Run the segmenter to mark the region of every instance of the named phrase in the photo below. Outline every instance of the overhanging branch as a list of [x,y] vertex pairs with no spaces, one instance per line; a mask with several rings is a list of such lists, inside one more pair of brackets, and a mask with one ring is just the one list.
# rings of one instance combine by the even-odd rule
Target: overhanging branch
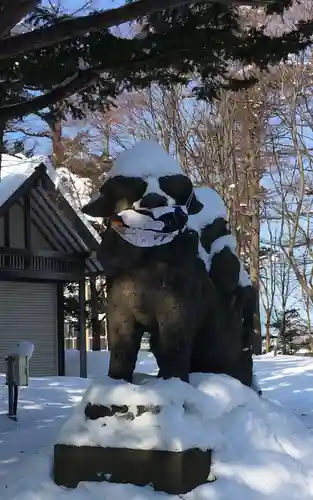
[[75,74],[50,91],[42,95],[20,103],[5,105],[0,107],[0,122],[2,123],[12,119],[22,117],[55,104],[82,90],[92,84],[99,76],[99,71],[92,69],[86,69]]
[[24,17],[35,8],[35,7],[39,2],[39,0],[13,0],[2,6],[0,18],[0,38],[9,35],[11,29]]
[[[42,95],[23,102],[0,106],[0,123],[26,116],[32,113],[36,113],[45,108],[50,107],[59,102],[87,88],[99,78],[101,74],[112,72],[113,67],[96,66],[98,67],[89,68],[84,70],[80,70],[72,76],[62,82],[51,90]],[[142,68],[147,61],[151,66],[155,60],[160,60],[160,56],[153,58],[144,54],[142,58],[138,57],[133,61],[120,60],[118,65],[119,69],[123,69],[123,72],[133,72]],[[42,114],[41,119],[47,120]]]
[[[182,5],[186,5],[196,3],[207,3],[207,0],[199,0],[195,2],[191,0],[138,0],[114,9],[110,9],[103,12],[87,16],[79,17],[61,21],[50,27],[42,28],[20,35],[12,36],[1,39],[0,50],[0,60],[15,56],[19,54],[51,46],[57,43],[83,35],[89,32],[97,31],[119,25],[153,13]],[[274,0],[215,0],[226,5],[264,5],[272,3]]]

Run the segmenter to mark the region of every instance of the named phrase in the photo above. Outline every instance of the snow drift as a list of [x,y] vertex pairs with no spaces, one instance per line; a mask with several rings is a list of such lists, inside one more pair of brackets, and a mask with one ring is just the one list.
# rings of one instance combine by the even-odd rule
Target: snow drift
[[[264,398],[258,398],[254,392],[225,377],[194,375],[192,383],[200,398],[208,403],[206,415],[211,415],[207,428],[215,447],[213,473],[218,476],[217,481],[197,488],[193,492],[181,496],[180,500],[313,500],[313,437],[308,427],[312,427],[312,393],[310,381],[313,375],[312,362],[309,358],[276,356],[263,356],[256,359],[256,369],[264,392],[279,400],[280,404],[270,402]],[[17,426],[3,417],[0,430],[3,443],[0,455],[0,500],[100,500],[104,499],[125,500],[153,500],[180,499],[155,492],[149,487],[142,488],[131,485],[120,485],[105,483],[82,483],[73,491],[55,486],[51,479],[51,463],[52,447],[65,416],[69,416],[72,406],[79,401],[88,383],[87,379],[57,377],[49,379],[31,379],[30,386],[21,391],[20,421]],[[106,352],[88,353],[90,371],[94,377],[102,377],[104,366],[108,361]],[[141,351],[136,370],[155,373],[156,367],[150,354]],[[72,373],[79,373],[78,352],[67,354],[68,367]],[[3,383],[0,400],[2,414],[6,411],[6,389]],[[216,435],[208,426],[215,421]],[[294,412],[301,416],[302,421],[294,416]]]
[[[313,438],[300,421],[281,407],[260,398],[253,391],[228,376],[193,374],[190,385],[177,380],[163,381],[149,378],[136,385],[105,379],[92,384],[70,418],[62,428],[58,442],[66,444],[108,446],[179,451],[193,447],[214,450],[212,472],[217,478],[216,482],[201,486],[184,497],[190,500],[259,500],[267,498],[274,500],[293,500],[313,498]],[[159,414],[146,413],[131,421],[120,420],[115,417],[104,417],[94,421],[86,421],[83,411],[88,401],[102,405],[127,404],[134,407],[139,404],[160,406],[163,410]],[[164,498],[164,494],[156,493],[148,487],[142,488],[131,486],[111,485],[103,483],[101,494],[115,495],[115,491],[121,500]]]

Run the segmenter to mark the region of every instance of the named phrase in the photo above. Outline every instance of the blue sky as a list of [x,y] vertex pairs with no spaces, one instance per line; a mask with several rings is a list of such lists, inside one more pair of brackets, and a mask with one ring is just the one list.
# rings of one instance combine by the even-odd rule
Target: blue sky
[[[86,5],[87,5],[87,9],[91,10],[100,9],[107,9],[117,7],[125,2],[118,0],[92,0],[89,2],[88,0],[84,1],[80,0],[79,1],[75,0],[62,0],[61,3],[62,7],[68,12],[72,13],[76,11]],[[51,1],[51,3],[46,0],[43,0],[42,4],[48,6],[52,4],[58,5],[58,1]]]

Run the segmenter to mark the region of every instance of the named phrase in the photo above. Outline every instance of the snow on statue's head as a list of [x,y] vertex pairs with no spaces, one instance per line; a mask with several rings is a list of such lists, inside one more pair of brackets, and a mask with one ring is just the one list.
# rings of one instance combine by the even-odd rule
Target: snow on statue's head
[[146,209],[151,210],[161,207],[177,205],[186,206],[189,214],[198,213],[203,206],[194,196],[192,183],[188,177],[184,175],[179,165],[174,158],[170,155],[154,140],[142,140],[130,149],[118,154],[108,175],[100,190],[100,194],[89,202],[83,209],[84,213],[94,217],[110,218],[115,214],[130,209]]

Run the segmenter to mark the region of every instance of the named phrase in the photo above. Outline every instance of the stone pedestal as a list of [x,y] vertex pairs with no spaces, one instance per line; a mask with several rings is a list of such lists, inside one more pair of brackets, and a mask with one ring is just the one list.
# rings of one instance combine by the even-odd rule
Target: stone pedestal
[[[151,387],[151,381],[147,382],[147,395],[141,386],[139,395],[133,385],[125,383],[126,388],[116,382],[116,387],[112,381],[102,387],[96,384],[88,389],[81,404],[74,410],[74,414],[65,425],[58,442],[54,448],[54,480],[57,485],[74,488],[82,481],[107,481],[115,483],[129,483],[139,486],[151,485],[155,490],[175,495],[184,494],[207,482],[209,478],[211,463],[211,450],[204,451],[196,447],[175,451],[155,448],[165,446],[167,441],[171,442],[171,426],[166,427],[172,411],[177,411],[181,420],[189,409],[167,400],[167,392],[162,393],[162,383]],[[189,431],[187,427],[175,432],[175,416],[173,442],[179,442],[182,433]],[[121,398],[130,399],[130,404],[117,404],[118,398],[115,392],[122,388]],[[140,449],[141,441],[141,433],[149,439],[145,443],[142,437],[142,444],[144,449]],[[155,449],[146,449],[151,440]],[[162,432],[166,433],[166,438],[162,440]],[[153,404],[148,404],[149,399],[154,400]],[[167,411],[165,418],[161,411]],[[137,403],[132,405],[131,399]],[[125,439],[125,447],[122,446]],[[115,433],[118,438],[114,439]],[[169,425],[173,425],[173,420]],[[158,437],[160,432],[160,442]]]
[[211,453],[193,449],[181,452],[175,452],[155,450],[139,450],[82,446],[82,447],[67,445],[56,444],[54,448],[54,480],[56,484],[70,488],[75,488],[80,481],[107,481],[117,483],[129,483],[139,486],[151,485],[156,490],[175,495],[187,493],[198,486],[207,482],[211,463]]

